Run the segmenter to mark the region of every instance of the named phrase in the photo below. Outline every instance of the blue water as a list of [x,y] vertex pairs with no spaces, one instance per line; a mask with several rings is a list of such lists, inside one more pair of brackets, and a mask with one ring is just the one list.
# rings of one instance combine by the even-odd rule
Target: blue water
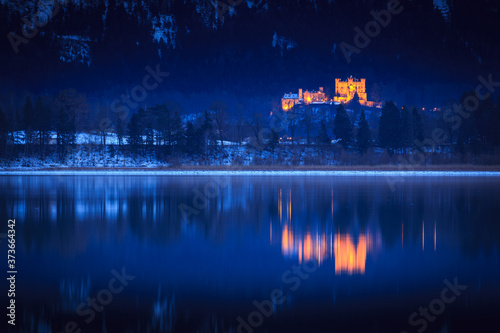
[[[442,332],[483,331],[495,327],[500,303],[500,265],[499,251],[500,229],[500,177],[406,177],[392,189],[384,177],[255,177],[103,176],[2,176],[0,198],[1,232],[7,233],[7,219],[16,219],[16,326],[6,325],[13,332],[169,332],[416,332]],[[463,286],[454,294],[449,290],[443,293],[451,302],[443,302],[442,291],[451,284]],[[430,306],[435,308],[426,315],[418,312]],[[3,238],[0,246],[6,254],[7,239]],[[116,275],[129,276],[122,284]],[[97,301],[93,309],[89,298]]]

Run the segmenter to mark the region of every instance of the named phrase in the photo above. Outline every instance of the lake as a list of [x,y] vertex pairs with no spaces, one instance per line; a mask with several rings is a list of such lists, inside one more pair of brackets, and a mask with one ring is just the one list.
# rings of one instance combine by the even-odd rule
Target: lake
[[16,262],[16,326],[7,325],[12,332],[391,332],[477,332],[496,326],[500,301],[500,177],[399,177],[392,188],[385,177],[354,176],[137,176],[0,176],[0,203],[2,256],[7,252],[7,221],[15,218]]

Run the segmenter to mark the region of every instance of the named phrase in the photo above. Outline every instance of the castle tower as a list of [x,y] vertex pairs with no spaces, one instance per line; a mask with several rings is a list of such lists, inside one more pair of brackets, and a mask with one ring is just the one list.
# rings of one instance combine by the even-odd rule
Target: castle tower
[[342,81],[336,77],[335,82],[335,91],[336,95],[334,98],[335,102],[345,103],[349,102],[354,96],[356,94],[358,95],[360,103],[364,106],[367,102],[366,85],[366,79],[362,78],[362,79],[353,78],[351,75],[346,81]]

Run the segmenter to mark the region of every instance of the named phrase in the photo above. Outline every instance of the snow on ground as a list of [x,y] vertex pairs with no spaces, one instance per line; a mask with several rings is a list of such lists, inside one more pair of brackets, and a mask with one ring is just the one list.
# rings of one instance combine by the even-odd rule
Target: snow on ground
[[[101,138],[99,135],[83,133],[78,133],[76,137],[76,144],[82,145],[83,144],[100,144],[101,142]],[[109,145],[118,145],[118,139],[115,133],[108,133],[106,136],[106,144]]]
[[10,161],[0,161],[0,169],[21,170],[34,170],[48,168],[128,168],[132,167],[139,168],[145,168],[164,167],[169,165],[168,163],[159,161],[151,157],[145,156],[137,156],[133,157],[116,154],[113,156],[108,152],[99,152],[88,150],[81,147],[72,154],[68,155],[63,162],[57,156],[51,155],[42,160],[36,157],[21,157],[18,159]]
[[[76,144],[80,145],[87,144],[101,144],[101,139],[100,135],[95,134],[81,133],[76,133]],[[118,139],[116,133],[106,133],[106,145],[118,145]],[[25,144],[25,135],[24,131],[18,131],[13,133],[13,134],[17,141],[17,144]],[[54,145],[56,144],[57,136],[57,132],[52,132],[49,134],[50,140],[49,144]],[[125,145],[127,142],[126,137],[123,140]],[[145,140],[145,136],[142,138]]]
[[[101,136],[98,134],[91,134],[81,132],[83,133],[77,133],[75,142],[77,145],[94,144],[101,145]],[[106,145],[118,145],[118,136],[114,133],[106,133]],[[25,135],[23,131],[14,132],[14,136],[18,139],[18,144],[25,144]],[[50,140],[50,144],[56,144],[57,136],[55,132],[49,134]],[[224,140],[224,146],[232,146],[239,145],[238,143]],[[125,136],[123,139],[123,144],[127,145],[127,139]],[[145,135],[142,137],[143,141],[146,141],[146,136]],[[220,145],[220,140],[216,140],[217,145]]]

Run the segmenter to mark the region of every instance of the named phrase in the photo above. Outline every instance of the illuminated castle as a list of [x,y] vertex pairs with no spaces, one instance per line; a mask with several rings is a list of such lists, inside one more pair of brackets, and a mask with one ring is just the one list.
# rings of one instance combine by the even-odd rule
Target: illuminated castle
[[285,111],[289,110],[296,104],[302,103],[307,104],[314,103],[318,103],[322,104],[327,102],[326,96],[324,92],[323,87],[319,87],[319,91],[310,91],[306,90],[304,93],[302,89],[299,89],[298,94],[289,93],[284,95],[282,99],[282,107]]
[[298,94],[290,93],[284,95],[281,101],[283,110],[287,111],[297,104],[331,104],[332,102],[336,104],[347,103],[353,99],[356,93],[357,93],[359,100],[359,104],[370,107],[380,107],[381,103],[372,102],[367,100],[366,85],[366,79],[357,79],[350,76],[345,82],[338,78],[335,79],[335,94],[333,99],[328,99],[324,92],[323,87],[319,87],[319,91],[307,91],[303,93],[300,88]]

